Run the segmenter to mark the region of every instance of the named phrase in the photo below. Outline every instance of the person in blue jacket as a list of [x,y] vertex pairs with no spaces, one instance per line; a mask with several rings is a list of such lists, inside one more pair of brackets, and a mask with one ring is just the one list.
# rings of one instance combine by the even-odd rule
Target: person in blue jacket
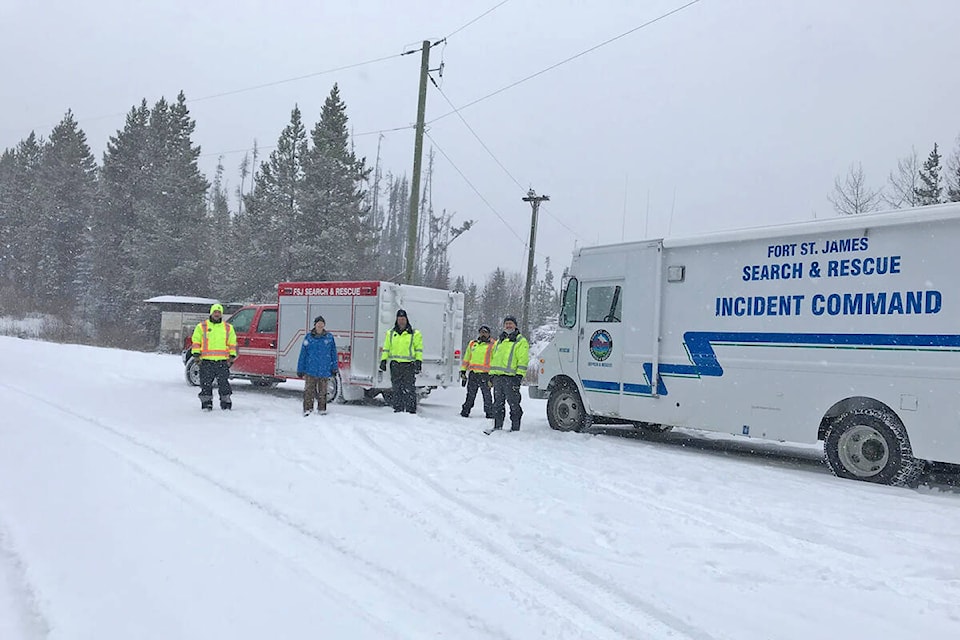
[[303,400],[303,416],[308,416],[313,412],[315,398],[319,415],[326,414],[327,392],[329,378],[335,376],[338,371],[337,349],[333,335],[325,331],[325,319],[321,316],[317,316],[314,321],[314,328],[306,335],[301,347],[296,374],[305,380]]

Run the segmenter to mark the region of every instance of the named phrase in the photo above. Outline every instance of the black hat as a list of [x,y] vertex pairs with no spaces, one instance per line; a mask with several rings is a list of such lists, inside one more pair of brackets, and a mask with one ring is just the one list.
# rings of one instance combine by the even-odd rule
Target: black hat
[[396,317],[407,317],[407,312],[403,309],[399,309],[397,312]]
[[507,321],[511,321],[515,324],[517,324],[517,320],[515,316],[511,315],[507,315],[502,322],[506,323]]
[[486,325],[481,325],[478,330],[480,332],[486,331],[488,333],[492,332],[491,331],[490,327]]
[[325,320],[322,315],[318,315],[314,320],[314,324],[316,324],[318,322],[324,322],[325,324]]

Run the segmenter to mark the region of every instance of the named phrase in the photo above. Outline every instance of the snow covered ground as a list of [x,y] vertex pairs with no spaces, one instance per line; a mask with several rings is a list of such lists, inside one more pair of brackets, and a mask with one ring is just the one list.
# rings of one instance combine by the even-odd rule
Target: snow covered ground
[[834,479],[811,447],[778,447],[770,457],[771,445],[682,434],[656,439],[625,435],[560,434],[547,428],[543,403],[526,398],[523,431],[483,436],[482,411],[467,421],[457,416],[461,388],[434,393],[416,416],[396,415],[380,405],[334,406],[327,416],[300,417],[299,383],[268,391],[237,382],[233,412],[200,413],[195,389],[185,386],[179,357],[0,338],[0,639],[423,638],[583,638],[802,639],[835,637],[960,638],[960,493],[937,488],[899,489]]

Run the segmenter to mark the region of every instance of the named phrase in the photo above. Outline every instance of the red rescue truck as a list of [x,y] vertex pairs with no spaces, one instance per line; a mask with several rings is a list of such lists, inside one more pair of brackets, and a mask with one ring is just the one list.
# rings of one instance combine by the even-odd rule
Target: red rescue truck
[[[228,319],[237,333],[238,356],[231,369],[231,378],[247,379],[257,386],[271,387],[296,376],[300,347],[316,316],[323,315],[327,329],[336,339],[340,372],[328,387],[329,400],[357,400],[382,394],[388,398],[391,386],[389,372],[380,372],[378,368],[385,333],[394,325],[397,309],[406,309],[411,325],[422,333],[424,345],[423,366],[416,382],[419,394],[423,397],[433,389],[457,384],[461,357],[460,344],[463,322],[463,294],[444,290],[379,281],[355,282],[287,282],[278,284],[278,303],[243,306]],[[198,366],[191,358],[188,344],[183,353],[186,382],[195,386],[199,384]]]

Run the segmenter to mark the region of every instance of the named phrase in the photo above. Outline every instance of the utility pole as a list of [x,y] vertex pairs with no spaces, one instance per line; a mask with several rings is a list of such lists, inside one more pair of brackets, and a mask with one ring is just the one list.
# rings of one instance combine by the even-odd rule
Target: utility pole
[[429,55],[431,44],[429,40],[424,40],[422,44],[422,54],[419,87],[418,112],[415,133],[415,143],[413,172],[411,181],[410,210],[406,252],[405,284],[413,284],[413,279],[417,245],[421,171],[422,159],[423,138],[425,123],[425,106],[427,91],[427,83],[429,72]]
[[527,270],[526,277],[524,301],[524,305],[521,328],[524,333],[529,333],[530,303],[534,261],[538,211],[541,202],[550,200],[548,195],[537,196],[532,187],[522,200],[531,204],[532,211]]

